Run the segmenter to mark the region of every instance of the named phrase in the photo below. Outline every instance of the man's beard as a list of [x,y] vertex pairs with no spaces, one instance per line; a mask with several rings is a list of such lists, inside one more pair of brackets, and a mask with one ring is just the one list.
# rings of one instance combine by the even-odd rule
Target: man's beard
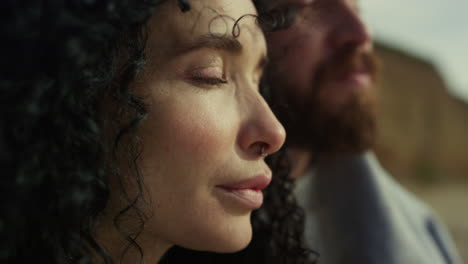
[[345,49],[318,66],[315,76],[307,94],[298,95],[292,92],[298,90],[284,76],[273,71],[270,80],[273,91],[271,100],[273,108],[286,129],[287,133],[287,145],[297,148],[311,150],[317,157],[324,156],[330,156],[360,153],[372,147],[376,137],[376,98],[375,87],[366,87],[364,91],[354,91],[340,105],[332,107],[324,94],[328,83],[353,70],[363,70],[369,73],[373,82],[375,82],[377,69],[377,61],[373,54],[358,52],[354,49]]

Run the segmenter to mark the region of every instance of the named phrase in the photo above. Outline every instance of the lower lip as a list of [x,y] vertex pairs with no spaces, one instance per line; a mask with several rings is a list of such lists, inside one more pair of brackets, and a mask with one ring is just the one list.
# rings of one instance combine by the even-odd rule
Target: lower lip
[[347,75],[343,78],[338,81],[342,82],[347,83],[351,86],[358,88],[366,88],[371,86],[371,79],[369,74],[367,73],[362,73],[356,72],[358,73],[352,73]]
[[258,190],[248,189],[228,189],[221,187],[217,187],[221,194],[222,195],[239,206],[248,209],[252,210],[260,208],[263,202],[263,195],[262,191]]

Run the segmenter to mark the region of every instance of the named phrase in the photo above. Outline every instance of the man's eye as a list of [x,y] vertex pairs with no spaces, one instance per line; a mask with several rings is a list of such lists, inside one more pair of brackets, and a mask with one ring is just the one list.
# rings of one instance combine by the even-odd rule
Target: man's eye
[[286,29],[293,25],[295,23],[297,15],[301,9],[300,6],[294,5],[287,5],[281,6],[270,11],[266,13],[259,15],[259,20],[260,24],[265,31],[276,31]]

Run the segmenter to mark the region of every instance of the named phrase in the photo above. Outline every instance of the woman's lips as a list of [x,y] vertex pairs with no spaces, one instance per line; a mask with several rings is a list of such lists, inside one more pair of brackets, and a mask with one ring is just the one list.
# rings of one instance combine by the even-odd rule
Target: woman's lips
[[221,191],[222,195],[233,201],[241,206],[251,210],[260,208],[263,202],[263,196],[262,189],[268,186],[272,178],[265,175],[261,175],[233,183],[232,183],[215,186]]
[[219,187],[230,190],[248,189],[255,190],[261,190],[268,186],[271,180],[271,178],[266,175],[260,175],[253,177],[235,182],[226,184],[218,185]]
[[243,207],[249,210],[252,210],[260,208],[263,202],[263,194],[261,191],[257,191],[250,189],[243,189],[231,190],[220,188],[221,191],[223,195],[224,196],[239,206]]

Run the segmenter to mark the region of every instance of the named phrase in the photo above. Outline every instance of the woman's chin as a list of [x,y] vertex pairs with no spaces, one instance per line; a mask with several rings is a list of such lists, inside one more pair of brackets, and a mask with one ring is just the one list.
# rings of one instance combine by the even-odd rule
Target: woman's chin
[[243,232],[243,234],[235,234],[237,235],[232,234],[231,237],[226,238],[224,242],[215,244],[211,250],[212,251],[220,253],[232,253],[240,251],[244,249],[248,246],[252,239],[252,230],[251,228],[247,231]]
[[184,247],[200,251],[208,251],[220,253],[232,253],[243,250],[248,246],[252,239],[252,226],[250,220],[250,216],[245,216],[243,217],[239,217],[234,221],[229,221],[229,223],[222,226],[212,227],[210,231],[205,231],[205,237],[198,237],[198,240]]

